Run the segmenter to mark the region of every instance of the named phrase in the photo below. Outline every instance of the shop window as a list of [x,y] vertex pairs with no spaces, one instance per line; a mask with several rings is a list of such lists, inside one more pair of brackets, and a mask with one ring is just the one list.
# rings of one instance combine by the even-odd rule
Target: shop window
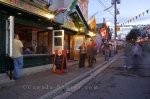
[[58,37],[60,38],[55,38],[55,46],[62,46],[62,38]]
[[24,48],[29,48],[32,52],[32,33],[16,33],[19,34],[19,37],[22,42],[24,46]]
[[40,54],[47,54],[48,52],[48,48],[49,44],[48,43],[48,39],[49,35],[48,34],[50,33],[46,32],[38,32],[38,34],[37,39],[38,37],[37,46],[37,52],[35,53]]

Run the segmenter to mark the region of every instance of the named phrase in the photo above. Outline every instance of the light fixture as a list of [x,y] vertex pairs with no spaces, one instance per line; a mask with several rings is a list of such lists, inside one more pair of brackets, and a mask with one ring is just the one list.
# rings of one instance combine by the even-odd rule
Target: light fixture
[[45,16],[49,19],[54,19],[55,16],[52,14],[46,14]]
[[83,28],[78,29],[81,31],[83,31]]
[[23,14],[19,12],[16,14],[21,15]]
[[40,17],[38,20],[39,21],[41,21]]
[[75,27],[74,29],[77,31],[79,31],[79,29]]

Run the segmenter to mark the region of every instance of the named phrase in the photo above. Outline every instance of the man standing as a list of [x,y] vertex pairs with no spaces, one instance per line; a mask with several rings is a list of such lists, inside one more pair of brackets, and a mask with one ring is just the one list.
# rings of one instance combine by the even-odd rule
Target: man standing
[[142,51],[143,53],[142,48],[136,41],[134,45],[133,43],[132,49],[131,53],[132,51],[132,62],[133,60],[132,64],[132,68],[135,68],[133,69],[139,68],[137,67],[141,64],[139,63],[142,62]]
[[85,63],[86,53],[86,49],[84,41],[80,47],[79,46],[80,52],[79,64],[79,68],[80,68],[84,67]]
[[90,42],[86,45],[87,47],[87,54],[88,64],[89,66],[87,67],[93,67],[94,55],[94,48],[96,45],[96,43],[94,42],[92,38],[91,38]]
[[14,70],[14,77],[15,79],[19,79],[21,76],[21,70],[23,66],[23,58],[22,54],[23,50],[23,45],[21,41],[19,39],[19,35],[18,34],[14,34],[13,48],[13,56]]

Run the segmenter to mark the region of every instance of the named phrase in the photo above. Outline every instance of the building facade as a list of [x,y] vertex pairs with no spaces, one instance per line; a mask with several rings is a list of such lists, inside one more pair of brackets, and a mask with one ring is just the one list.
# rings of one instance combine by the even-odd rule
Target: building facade
[[33,52],[30,55],[24,54],[24,68],[32,67],[52,63],[52,46],[53,40],[52,42],[53,34],[52,35],[53,30],[49,27],[57,28],[59,24],[60,23],[55,22],[53,18],[54,16],[52,12],[46,8],[49,3],[48,2],[44,2],[44,3],[25,0],[0,0],[0,15],[1,19],[0,24],[0,41],[2,42],[0,45],[1,49],[0,50],[0,73],[2,73],[10,70],[10,66],[12,69],[12,63],[9,57],[12,57],[12,44],[13,36],[14,34],[18,34],[20,38],[20,39],[23,43],[24,49],[28,48]]
[[[60,9],[67,9],[62,13],[64,14],[63,18],[64,23],[61,30],[64,31],[64,46],[65,44],[64,49],[68,50],[67,51],[68,60],[69,59],[74,60],[79,59],[79,50],[78,48],[84,40],[85,38],[85,34],[87,31],[88,26],[86,21],[87,15],[88,14],[87,11],[88,11],[87,8],[88,3],[87,1],[89,0],[61,0],[61,5],[59,0],[55,0],[57,1],[53,3],[55,4],[51,6],[51,9],[55,10]],[[78,45],[77,42],[80,42]]]
[[13,35],[15,34],[19,34],[20,38],[20,39],[23,43],[24,47],[24,49],[27,48],[31,50],[33,54],[25,54],[23,55],[24,59],[24,64],[23,68],[35,67],[38,66],[48,64],[52,64],[53,60],[53,53],[55,49],[65,49],[67,50],[68,58],[72,59],[76,59],[76,57],[80,57],[75,54],[76,52],[76,48],[78,49],[76,45],[80,45],[83,41],[84,39],[85,31],[87,31],[88,26],[84,17],[83,16],[79,6],[78,7],[78,3],[73,7],[72,11],[66,11],[55,14],[55,10],[61,7],[65,7],[71,5],[74,0],[37,0],[32,0],[34,1],[26,0],[0,0],[0,42],[1,40],[0,49],[0,73],[4,73],[10,70],[13,66],[11,59],[12,53],[12,45]]

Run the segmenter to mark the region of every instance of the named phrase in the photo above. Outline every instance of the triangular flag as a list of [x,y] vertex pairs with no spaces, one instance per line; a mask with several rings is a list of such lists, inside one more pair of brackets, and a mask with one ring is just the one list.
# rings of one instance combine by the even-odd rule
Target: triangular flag
[[134,17],[132,20],[134,21]]
[[97,29],[96,28],[96,21],[95,17],[92,17],[88,22],[89,25],[91,30]]
[[146,10],[146,11],[148,15],[149,10]]
[[136,15],[136,20],[138,18]]
[[144,16],[145,11],[144,13],[143,11],[142,15]]

